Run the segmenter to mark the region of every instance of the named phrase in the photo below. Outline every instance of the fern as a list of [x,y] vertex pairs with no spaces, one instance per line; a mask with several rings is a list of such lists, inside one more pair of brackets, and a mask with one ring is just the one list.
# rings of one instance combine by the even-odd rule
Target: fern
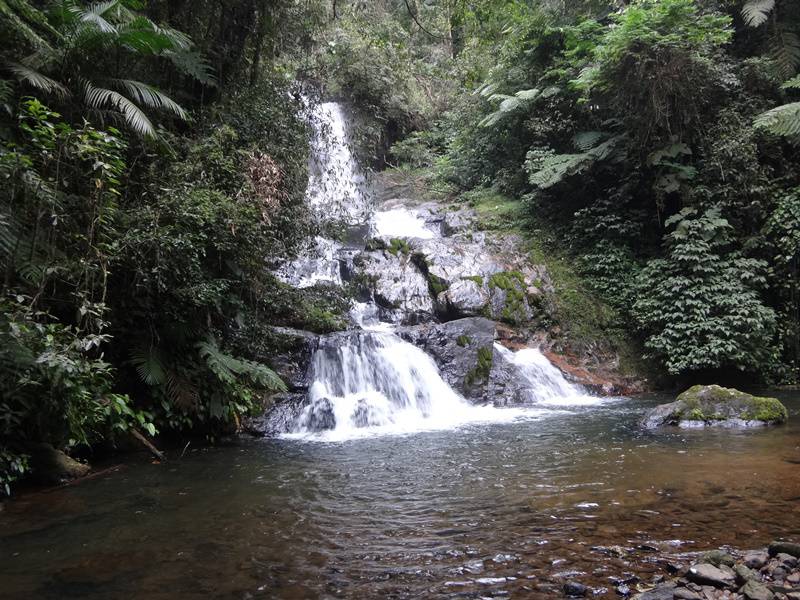
[[775,9],[775,0],[747,0],[741,10],[742,17],[747,25],[751,27],[758,27],[766,22],[770,14]]
[[163,54],[171,61],[179,71],[204,85],[211,87],[215,87],[217,83],[213,73],[213,69],[207,59],[200,52],[193,50],[184,49],[175,51],[168,51]]
[[793,144],[800,145],[800,102],[795,102],[776,107],[756,117],[755,122],[755,126],[766,130],[776,135],[787,137]]
[[800,74],[783,83],[781,86],[782,89],[800,89]]
[[622,136],[616,136],[585,152],[580,153],[555,155],[551,153],[543,153],[535,151],[529,152],[526,167],[530,174],[529,179],[531,183],[541,189],[545,189],[554,186],[568,177],[581,173],[598,161],[604,160],[612,156]]
[[498,110],[485,117],[479,124],[482,127],[488,127],[497,123],[509,114],[523,107],[540,96],[541,90],[535,88],[533,89],[521,90],[517,92],[512,96],[501,94],[493,94],[488,98],[492,101],[501,100]]
[[772,52],[773,60],[779,72],[783,77],[788,78],[796,74],[800,64],[800,39],[795,30],[783,24],[778,24],[775,28],[775,32],[772,42],[773,48]]
[[209,368],[222,383],[234,384],[240,376],[248,379],[254,384],[264,389],[274,391],[286,391],[286,385],[274,371],[263,364],[233,357],[221,351],[213,337],[197,343],[196,347]]

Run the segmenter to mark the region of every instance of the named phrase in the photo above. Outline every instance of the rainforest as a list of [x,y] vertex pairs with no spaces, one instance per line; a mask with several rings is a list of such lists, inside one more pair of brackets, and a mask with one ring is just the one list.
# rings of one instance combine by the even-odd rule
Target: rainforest
[[0,0],[0,486],[1,598],[490,598],[609,597],[787,600],[800,599],[800,4],[793,0],[130,0]]

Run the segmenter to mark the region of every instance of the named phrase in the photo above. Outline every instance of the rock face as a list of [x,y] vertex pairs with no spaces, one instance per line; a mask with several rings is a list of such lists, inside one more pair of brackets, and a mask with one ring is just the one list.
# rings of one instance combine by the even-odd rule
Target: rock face
[[495,336],[495,323],[487,318],[474,317],[441,323],[428,323],[417,326],[398,329],[396,333],[405,340],[417,346],[433,357],[440,369],[443,379],[452,387],[468,399],[481,400],[486,396],[489,374],[492,370],[493,348]]
[[787,409],[776,398],[758,397],[734,389],[724,388],[716,385],[706,386],[697,385],[679,395],[675,402],[658,406],[647,413],[640,424],[645,428],[654,428],[662,426],[676,426],[686,428],[694,428],[710,426],[735,427],[750,427],[784,423],[788,417]]

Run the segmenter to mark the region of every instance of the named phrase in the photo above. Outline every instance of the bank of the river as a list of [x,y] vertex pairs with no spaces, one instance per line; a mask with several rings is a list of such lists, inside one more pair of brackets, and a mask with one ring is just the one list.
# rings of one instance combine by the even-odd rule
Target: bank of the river
[[646,409],[670,398],[659,397],[597,401],[592,405],[544,405],[520,420],[402,436],[379,436],[335,444],[283,439],[243,440],[231,447],[188,450],[183,458],[158,465],[138,464],[76,485],[19,497],[0,511],[0,598],[264,598],[559,597],[570,580],[589,587],[592,597],[616,598],[618,585],[650,587],[657,578],[668,577],[671,563],[689,564],[698,553],[723,546],[753,550],[781,537],[800,539],[800,394],[779,394],[791,413],[787,426],[754,430],[668,430],[644,433],[637,425]]

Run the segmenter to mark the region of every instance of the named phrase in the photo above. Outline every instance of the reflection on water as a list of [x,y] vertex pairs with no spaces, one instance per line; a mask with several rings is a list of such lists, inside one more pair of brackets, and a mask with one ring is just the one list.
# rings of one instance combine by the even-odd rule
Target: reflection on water
[[[723,430],[638,433],[635,420],[656,399],[562,408],[539,420],[469,426],[458,430],[425,432],[405,437],[378,437],[331,444],[279,439],[191,453],[182,460],[158,466],[131,466],[115,474],[46,493],[33,494],[6,505],[0,516],[0,598],[271,598],[552,597],[565,576],[613,591],[612,578],[659,571],[658,560],[671,554],[727,544],[752,548],[778,535],[800,536],[800,398],[787,401],[794,418],[787,428],[741,432]],[[597,546],[622,546],[609,552]]]

